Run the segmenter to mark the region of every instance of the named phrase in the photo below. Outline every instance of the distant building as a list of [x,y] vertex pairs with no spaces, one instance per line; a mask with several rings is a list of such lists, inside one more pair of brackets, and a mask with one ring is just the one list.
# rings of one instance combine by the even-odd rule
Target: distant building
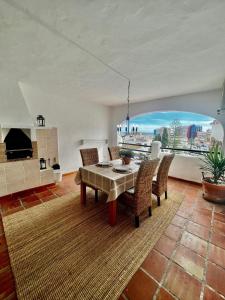
[[162,138],[163,131],[165,127],[159,127],[161,128],[154,129],[154,136],[160,135]]
[[197,125],[193,124],[194,125],[190,125],[187,130],[187,136],[188,140],[193,139],[195,139],[197,135],[197,132],[201,132],[202,130],[202,126]]

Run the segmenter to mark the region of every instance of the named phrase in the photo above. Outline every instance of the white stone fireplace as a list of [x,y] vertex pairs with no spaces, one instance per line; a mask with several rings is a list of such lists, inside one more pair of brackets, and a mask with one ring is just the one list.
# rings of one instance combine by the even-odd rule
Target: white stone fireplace
[[[0,129],[0,197],[3,196],[21,191],[49,184],[54,183],[53,171],[51,167],[54,161],[58,162],[58,147],[57,128],[40,128],[30,127],[18,128],[7,126],[2,126]],[[40,170],[40,158],[44,158],[47,162],[47,168],[43,170]],[[19,138],[15,136],[18,131],[20,137],[26,141],[24,144],[26,148],[22,148]],[[15,149],[7,149],[7,136],[12,143],[13,144],[9,144],[9,148],[15,147]],[[11,138],[9,135],[11,132]]]

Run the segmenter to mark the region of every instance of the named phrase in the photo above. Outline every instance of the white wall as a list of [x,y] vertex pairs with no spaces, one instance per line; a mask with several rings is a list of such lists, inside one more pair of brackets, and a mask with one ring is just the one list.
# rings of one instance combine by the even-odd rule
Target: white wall
[[[222,103],[222,98],[220,90],[213,90],[213,91],[197,93],[193,94],[178,96],[136,103],[130,104],[130,113],[131,117],[136,115],[143,114],[150,112],[159,111],[182,111],[198,113],[207,115],[211,116],[220,121],[225,129],[225,116],[223,115],[217,116],[217,109],[221,107]],[[116,125],[121,123],[124,120],[127,113],[127,107],[125,103],[124,105],[111,108],[111,122],[110,141],[112,144],[116,144]],[[225,144],[225,136],[224,138],[224,146]]]
[[[169,172],[169,176],[181,179],[198,183],[201,183],[202,179],[202,170],[199,168],[202,166],[202,162],[199,156],[193,156],[182,154],[176,154],[174,158],[170,167]],[[161,152],[160,157],[161,159],[165,154],[166,153],[162,153]]]
[[[50,95],[45,93],[34,87],[20,82],[20,86],[26,102],[34,121],[35,121],[37,114],[43,114],[46,119],[46,126],[54,126],[58,128],[59,146],[59,157],[61,166],[64,173],[73,171],[77,169],[81,166],[81,162],[79,150],[82,147],[99,147],[100,159],[104,159],[107,154],[107,145],[98,140],[103,140],[108,139],[109,131],[109,108],[103,105],[77,99],[75,94],[73,98],[66,97],[62,99],[56,95]],[[87,145],[80,146],[80,139],[96,139],[99,141],[89,141]]]
[[11,127],[15,126],[22,127],[31,126],[32,124],[32,120],[28,110],[25,102],[21,93],[21,91],[17,82],[11,81],[10,85],[7,80],[9,80],[8,78],[1,78],[0,76],[0,126],[4,127],[8,127],[8,125]]

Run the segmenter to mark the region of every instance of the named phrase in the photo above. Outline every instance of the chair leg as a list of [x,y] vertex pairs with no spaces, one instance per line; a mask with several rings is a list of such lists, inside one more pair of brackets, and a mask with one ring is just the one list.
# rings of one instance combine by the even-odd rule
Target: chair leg
[[97,204],[98,200],[98,190],[95,190],[95,201]]
[[135,216],[135,227],[138,228],[139,226],[139,216]]
[[160,198],[161,197],[157,196],[157,203],[159,207],[160,205]]
[[165,199],[167,199],[167,191],[165,191]]
[[152,211],[151,206],[148,207],[149,217],[153,216],[152,215]]

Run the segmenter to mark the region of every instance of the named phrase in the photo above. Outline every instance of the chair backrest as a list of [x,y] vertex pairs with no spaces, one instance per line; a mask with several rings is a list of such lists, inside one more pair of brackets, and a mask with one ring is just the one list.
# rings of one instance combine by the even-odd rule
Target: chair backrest
[[157,178],[156,180],[158,185],[160,185],[160,189],[166,189],[167,185],[168,175],[169,169],[173,159],[174,159],[175,154],[167,154],[169,155],[165,155],[162,159],[157,173]]
[[143,161],[140,166],[137,176],[135,187],[135,209],[138,216],[144,209],[151,205],[152,182],[153,176],[159,162],[159,159],[155,159],[153,160]]
[[87,165],[97,164],[99,161],[98,149],[96,148],[89,148],[87,149],[80,149],[80,152],[82,160],[83,166],[89,166]]
[[109,157],[110,155],[110,160],[115,160],[120,158],[119,151],[120,153],[121,148],[118,146],[114,146],[112,147],[108,147]]

